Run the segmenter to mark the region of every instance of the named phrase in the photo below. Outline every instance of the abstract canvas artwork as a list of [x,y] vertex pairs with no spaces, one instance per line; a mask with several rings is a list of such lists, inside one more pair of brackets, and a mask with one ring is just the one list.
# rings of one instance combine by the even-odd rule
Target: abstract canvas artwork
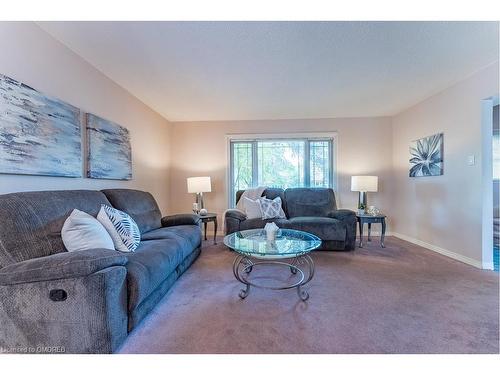
[[131,148],[129,131],[125,128],[115,123],[92,114],[86,114],[88,157],[87,176],[91,178],[102,179],[130,180],[132,177],[132,171]]
[[443,174],[443,134],[441,133],[413,141],[410,147],[410,165],[409,176],[412,177],[438,176]]
[[81,133],[80,110],[58,99],[46,95],[24,84],[6,76],[0,74],[0,173],[76,177],[82,177]]

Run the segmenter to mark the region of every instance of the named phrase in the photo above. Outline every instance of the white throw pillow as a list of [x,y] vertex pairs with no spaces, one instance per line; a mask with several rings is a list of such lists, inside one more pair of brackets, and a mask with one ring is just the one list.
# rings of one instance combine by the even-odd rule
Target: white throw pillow
[[113,241],[104,226],[94,217],[80,210],[74,209],[65,221],[61,231],[61,235],[64,245],[69,252],[86,250],[100,248],[113,250],[115,249]]
[[286,218],[285,214],[282,208],[282,202],[280,197],[277,197],[272,200],[268,199],[264,197],[258,200],[262,214],[262,220],[268,219],[279,218]]
[[97,220],[101,223],[108,232],[112,239],[116,250],[123,252],[133,252],[138,246],[140,242],[140,231],[134,220],[126,213],[103,204],[97,216]]
[[260,218],[262,217],[262,213],[260,205],[258,200],[253,200],[246,197],[244,197],[243,206],[248,219]]

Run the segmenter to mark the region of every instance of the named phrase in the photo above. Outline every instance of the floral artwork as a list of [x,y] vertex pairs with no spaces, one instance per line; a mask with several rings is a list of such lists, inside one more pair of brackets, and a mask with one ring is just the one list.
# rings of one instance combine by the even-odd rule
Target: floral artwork
[[443,175],[443,134],[441,133],[413,141],[410,147],[410,164],[409,177],[417,177],[436,176]]

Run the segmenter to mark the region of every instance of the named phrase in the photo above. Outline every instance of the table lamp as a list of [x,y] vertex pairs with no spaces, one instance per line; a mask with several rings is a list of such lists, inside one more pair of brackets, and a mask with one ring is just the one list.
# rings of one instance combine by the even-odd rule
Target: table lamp
[[211,177],[188,177],[187,180],[187,185],[188,193],[195,193],[196,197],[197,211],[204,209],[203,194],[205,192],[211,192]]
[[378,192],[378,176],[351,176],[351,191],[355,191],[359,192],[358,209],[366,209],[367,205],[367,192]]

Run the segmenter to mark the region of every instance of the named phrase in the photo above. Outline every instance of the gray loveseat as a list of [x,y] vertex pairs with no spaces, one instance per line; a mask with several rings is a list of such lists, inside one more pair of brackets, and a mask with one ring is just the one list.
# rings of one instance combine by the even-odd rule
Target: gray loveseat
[[[334,190],[324,188],[305,188],[273,189],[269,188],[264,191],[262,195],[270,199],[281,197],[283,209],[287,219],[273,219],[263,220],[259,218],[249,220],[240,210],[232,209],[227,211],[225,217],[225,224],[226,234],[248,229],[263,228],[267,222],[275,222],[278,227],[283,228],[300,230],[315,234],[323,240],[320,249],[327,250],[351,250],[355,249],[356,231],[356,217],[354,212],[350,210],[337,209]],[[238,191],[236,196],[237,203],[244,191]]]
[[[195,215],[177,215],[162,217],[157,204],[151,194],[137,190],[114,189],[101,191],[84,190],[31,192],[0,195],[0,347],[7,352],[32,352],[61,351],[73,353],[107,353],[115,351],[130,332],[153,308],[180,276],[194,261],[200,253],[201,240],[200,219]],[[141,231],[142,242],[134,253],[121,253],[112,250],[98,249],[68,253],[63,244],[60,233],[63,223],[74,208],[96,216],[102,203],[124,211],[133,216]]]

